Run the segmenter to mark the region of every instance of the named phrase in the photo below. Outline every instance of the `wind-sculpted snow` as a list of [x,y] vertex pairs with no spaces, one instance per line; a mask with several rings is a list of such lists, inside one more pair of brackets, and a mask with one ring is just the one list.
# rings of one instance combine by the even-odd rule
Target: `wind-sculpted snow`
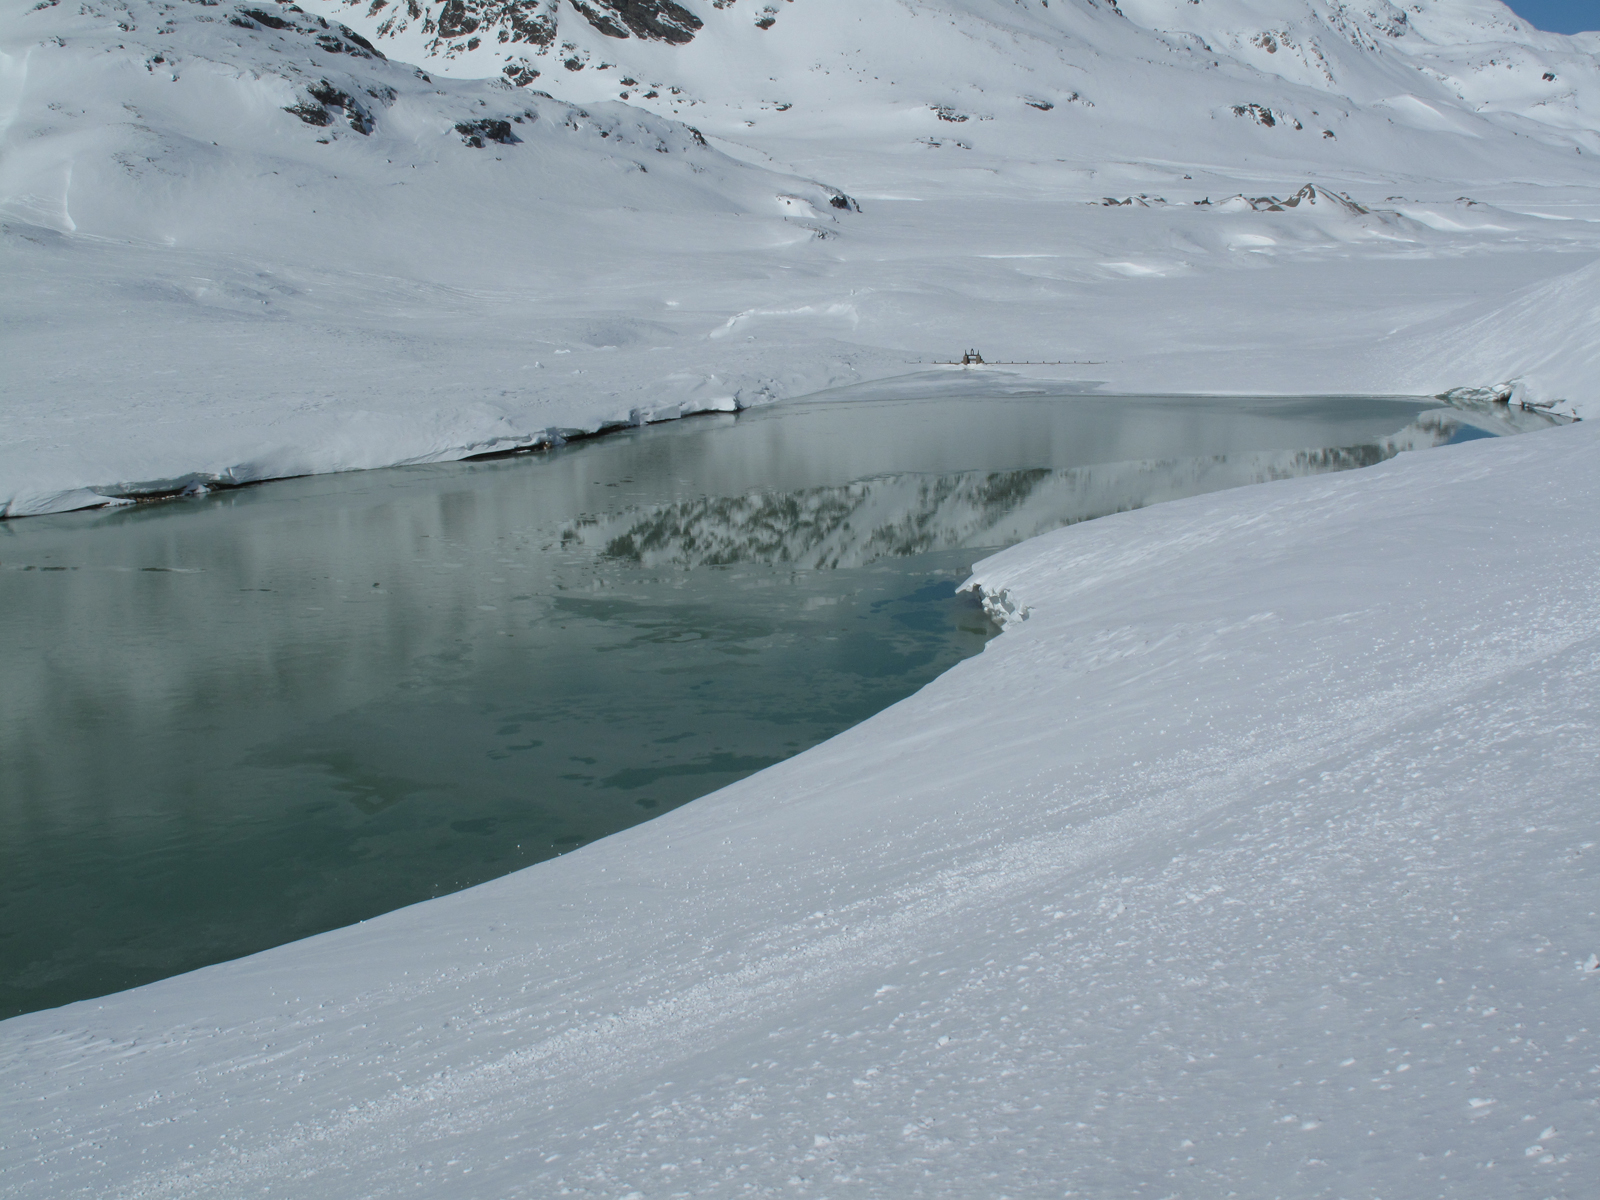
[[[1579,410],[1588,418],[1600,416],[1594,381],[1600,378],[1600,290],[1600,262],[1528,287],[1513,296],[1485,300],[1466,313],[1412,333],[1397,350],[1395,365],[1397,380],[1418,379],[1447,363],[1452,371],[1484,378],[1488,395],[1507,404],[1556,407],[1555,397],[1584,397]],[[1558,406],[1572,411],[1571,402]]]
[[497,882],[294,945],[124,994],[7,1021],[0,1044],[0,1184],[15,1197],[347,1196],[1002,1195],[1588,1196],[1595,1175],[1600,927],[1594,908],[1600,750],[1597,431],[1589,424],[1413,454],[1361,471],[1291,480],[1164,504],[1059,530],[976,565],[973,584],[1029,616],[917,695],[824,745],[645,825]]

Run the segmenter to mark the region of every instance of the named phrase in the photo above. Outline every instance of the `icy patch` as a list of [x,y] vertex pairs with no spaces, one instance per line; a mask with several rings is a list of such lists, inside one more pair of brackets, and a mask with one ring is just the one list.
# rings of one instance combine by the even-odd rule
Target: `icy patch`
[[15,499],[0,508],[0,519],[27,517],[134,503],[132,499],[116,495],[109,495],[93,489],[81,487]]

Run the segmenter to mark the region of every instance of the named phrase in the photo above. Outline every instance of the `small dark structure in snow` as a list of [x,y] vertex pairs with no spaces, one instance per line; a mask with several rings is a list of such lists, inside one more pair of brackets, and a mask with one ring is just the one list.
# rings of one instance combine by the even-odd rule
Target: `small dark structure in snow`
[[977,349],[966,350],[959,360],[936,360],[930,365],[952,366],[959,365],[964,367],[978,365],[1007,366],[1052,366],[1075,365],[1103,365],[1104,360],[1001,360],[987,361]]

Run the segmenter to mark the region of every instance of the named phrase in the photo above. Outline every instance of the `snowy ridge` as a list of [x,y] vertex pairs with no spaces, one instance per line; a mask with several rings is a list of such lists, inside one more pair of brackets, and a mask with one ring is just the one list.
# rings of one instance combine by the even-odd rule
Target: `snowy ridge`
[[1032,608],[987,649],[911,698],[823,746],[650,823],[526,872],[301,943],[110,998],[8,1021],[0,1064],[7,1192],[30,1196],[191,1196],[289,1188],[302,1195],[603,1196],[915,1194],[1124,1194],[1146,1183],[1188,1194],[1584,1196],[1596,1157],[1593,1004],[1600,919],[1593,911],[1599,652],[1595,590],[1596,428],[1585,425],[1407,455],[1365,471],[1290,480],[1175,502],[1056,531],[977,565],[973,582]]

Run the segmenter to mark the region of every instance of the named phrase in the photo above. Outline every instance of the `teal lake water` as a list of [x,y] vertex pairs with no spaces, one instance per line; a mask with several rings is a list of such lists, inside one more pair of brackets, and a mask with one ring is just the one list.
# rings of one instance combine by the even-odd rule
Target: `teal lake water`
[[1370,464],[1397,453],[1506,430],[1428,401],[1373,399],[1198,399],[1017,395],[793,404],[630,431],[523,458],[305,478],[180,501],[0,523],[0,1017],[95,996],[272,946],[496,877],[640,822],[812,746],[915,691],[995,635],[978,603],[955,590],[977,558],[1028,536],[1096,515],[1243,483]]

